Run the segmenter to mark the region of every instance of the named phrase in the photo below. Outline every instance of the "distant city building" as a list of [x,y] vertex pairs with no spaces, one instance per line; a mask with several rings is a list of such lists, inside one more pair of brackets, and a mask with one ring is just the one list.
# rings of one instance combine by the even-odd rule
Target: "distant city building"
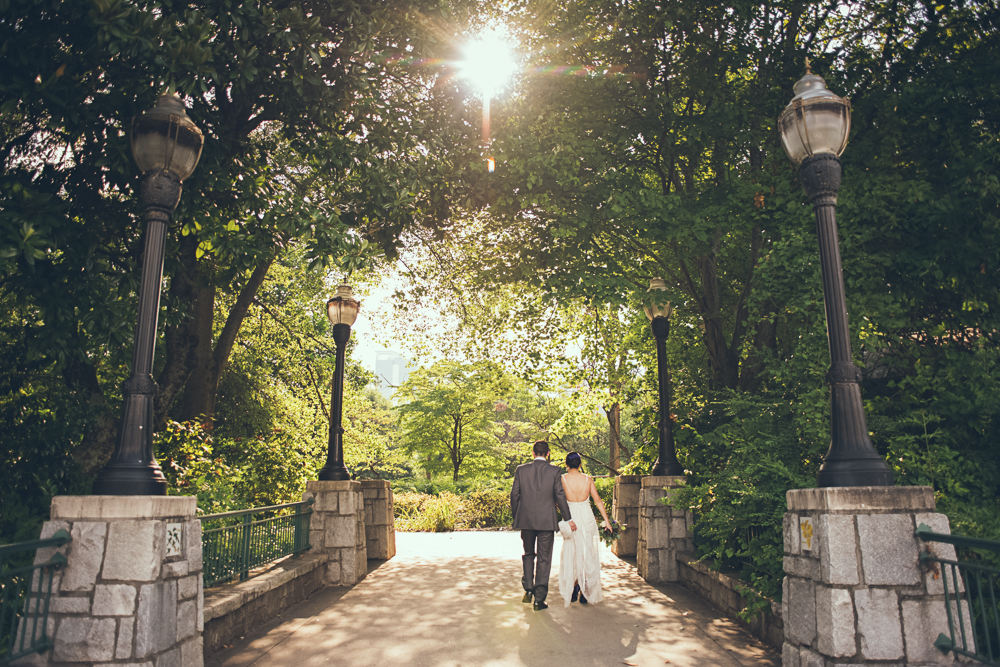
[[406,359],[398,353],[393,351],[376,352],[375,371],[380,383],[380,387],[384,390],[391,390],[406,381],[408,374],[406,367]]

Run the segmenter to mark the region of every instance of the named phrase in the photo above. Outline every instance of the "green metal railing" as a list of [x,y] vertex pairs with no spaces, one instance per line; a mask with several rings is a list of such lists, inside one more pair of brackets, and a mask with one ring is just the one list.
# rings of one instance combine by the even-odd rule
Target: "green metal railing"
[[971,550],[985,550],[1000,554],[1000,542],[933,532],[926,524],[920,524],[914,535],[922,541],[952,544],[963,553],[964,560],[952,560],[939,557],[924,549],[920,555],[920,563],[937,563],[942,579],[950,634],[941,633],[933,644],[945,653],[951,651],[990,665],[1000,666],[1000,613],[997,602],[1000,597],[1000,570],[975,561],[982,557]]
[[204,516],[200,517],[203,526],[222,524],[202,531],[203,570],[204,586],[208,587],[238,578],[242,580],[248,579],[252,570],[289,555],[295,556],[310,549],[309,528],[313,499],[307,501]]
[[0,546],[0,665],[5,665],[16,659],[37,652],[42,652],[52,647],[52,640],[47,631],[49,604],[52,592],[54,572],[66,565],[66,557],[56,551],[45,563],[31,564],[37,549],[59,547],[69,542],[71,538],[67,530],[61,529],[49,538]]

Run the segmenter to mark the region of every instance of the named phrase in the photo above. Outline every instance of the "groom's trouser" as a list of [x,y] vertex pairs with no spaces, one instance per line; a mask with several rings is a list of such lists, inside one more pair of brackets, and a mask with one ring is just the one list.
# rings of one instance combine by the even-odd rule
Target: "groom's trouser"
[[524,555],[522,556],[523,570],[522,585],[525,591],[532,592],[535,600],[543,603],[547,595],[554,539],[554,530],[521,530],[521,535],[524,548]]

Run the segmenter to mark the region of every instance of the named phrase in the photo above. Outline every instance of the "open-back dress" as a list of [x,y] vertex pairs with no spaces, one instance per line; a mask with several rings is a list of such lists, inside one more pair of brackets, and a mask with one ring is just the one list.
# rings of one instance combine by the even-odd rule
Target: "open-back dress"
[[567,493],[567,500],[573,521],[577,527],[571,538],[564,538],[561,554],[559,576],[559,589],[566,606],[569,606],[575,582],[579,583],[582,592],[590,604],[602,601],[601,573],[598,526],[591,507],[591,500],[589,494],[585,500],[580,502],[571,502]]

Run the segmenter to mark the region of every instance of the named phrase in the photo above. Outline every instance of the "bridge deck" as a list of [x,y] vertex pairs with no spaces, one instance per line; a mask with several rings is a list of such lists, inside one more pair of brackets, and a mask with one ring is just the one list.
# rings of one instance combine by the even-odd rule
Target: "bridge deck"
[[290,609],[254,636],[207,659],[205,667],[239,667],[400,666],[467,667],[628,665],[697,667],[778,666],[781,658],[679,585],[653,587],[637,576],[635,569],[602,546],[604,601],[597,605],[564,607],[558,591],[558,560],[561,541],[557,535],[547,611],[535,612],[520,600],[520,539],[513,532],[460,532],[439,534],[397,533],[397,556],[373,570],[362,583],[351,589],[326,589]]

